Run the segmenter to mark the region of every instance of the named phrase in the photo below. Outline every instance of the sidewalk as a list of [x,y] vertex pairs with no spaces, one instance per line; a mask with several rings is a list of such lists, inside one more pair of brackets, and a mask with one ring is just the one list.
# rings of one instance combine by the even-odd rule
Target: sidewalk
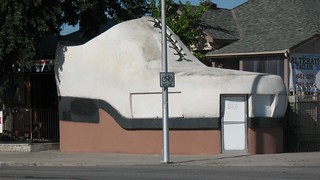
[[[29,152],[0,152],[0,166],[94,166],[117,165],[161,165],[162,155],[140,155],[118,154],[92,153],[71,153],[61,152],[57,150],[49,150],[51,151]],[[320,152],[312,152],[308,153],[288,153],[278,154],[256,155],[248,155],[222,154],[209,156],[177,155],[170,155],[172,162],[173,160],[173,165],[184,165],[207,166],[320,166]]]

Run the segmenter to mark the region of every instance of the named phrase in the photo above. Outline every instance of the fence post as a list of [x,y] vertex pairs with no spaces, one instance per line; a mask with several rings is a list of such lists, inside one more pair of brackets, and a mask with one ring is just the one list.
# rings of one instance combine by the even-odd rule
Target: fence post
[[4,124],[3,116],[3,112],[4,111],[0,110],[0,133],[3,133],[3,122]]
[[29,116],[30,120],[30,145],[34,144],[33,143],[33,113],[32,109],[26,109],[30,112],[29,113],[30,118]]

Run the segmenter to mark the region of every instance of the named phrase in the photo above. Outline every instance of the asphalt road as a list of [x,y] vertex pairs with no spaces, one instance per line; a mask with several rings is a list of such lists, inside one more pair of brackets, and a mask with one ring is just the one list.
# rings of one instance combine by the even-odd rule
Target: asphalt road
[[301,179],[305,180],[310,179],[320,179],[320,171],[319,166],[258,166],[254,167],[234,166],[207,166],[163,165],[111,165],[109,166],[68,167],[30,166],[1,166],[0,171],[0,180],[4,179],[8,180],[15,179],[32,179],[37,180],[41,179],[48,180],[62,180],[66,179],[75,180],[83,180],[92,179],[96,180],[103,179],[115,179],[117,180],[128,179],[132,180],[137,179],[141,180],[148,179],[173,179],[194,180],[203,179],[228,180],[226,179],[238,180],[242,179],[244,180],[271,179],[275,180],[277,179],[281,180],[290,179]]

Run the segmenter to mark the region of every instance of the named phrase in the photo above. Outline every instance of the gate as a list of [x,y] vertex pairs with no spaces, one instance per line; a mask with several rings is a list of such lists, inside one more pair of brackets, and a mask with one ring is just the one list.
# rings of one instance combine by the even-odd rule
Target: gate
[[0,134],[0,143],[4,143],[21,142],[30,143],[59,142],[59,121],[57,109],[5,109],[3,112],[3,133]]
[[320,116],[320,101],[316,98],[317,99],[308,98],[310,99],[304,98],[306,99],[299,99],[293,102],[290,102],[288,108],[286,121],[284,129],[285,150],[288,152],[301,152],[320,151],[320,124],[319,120]]

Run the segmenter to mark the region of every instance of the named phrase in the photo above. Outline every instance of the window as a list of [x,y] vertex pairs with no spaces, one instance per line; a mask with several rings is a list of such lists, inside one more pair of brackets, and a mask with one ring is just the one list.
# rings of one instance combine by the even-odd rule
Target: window
[[243,62],[243,70],[245,71],[258,72],[271,74],[278,75],[282,77],[283,80],[284,76],[284,62],[282,57],[280,56],[275,56],[273,57],[261,57],[244,59]]

